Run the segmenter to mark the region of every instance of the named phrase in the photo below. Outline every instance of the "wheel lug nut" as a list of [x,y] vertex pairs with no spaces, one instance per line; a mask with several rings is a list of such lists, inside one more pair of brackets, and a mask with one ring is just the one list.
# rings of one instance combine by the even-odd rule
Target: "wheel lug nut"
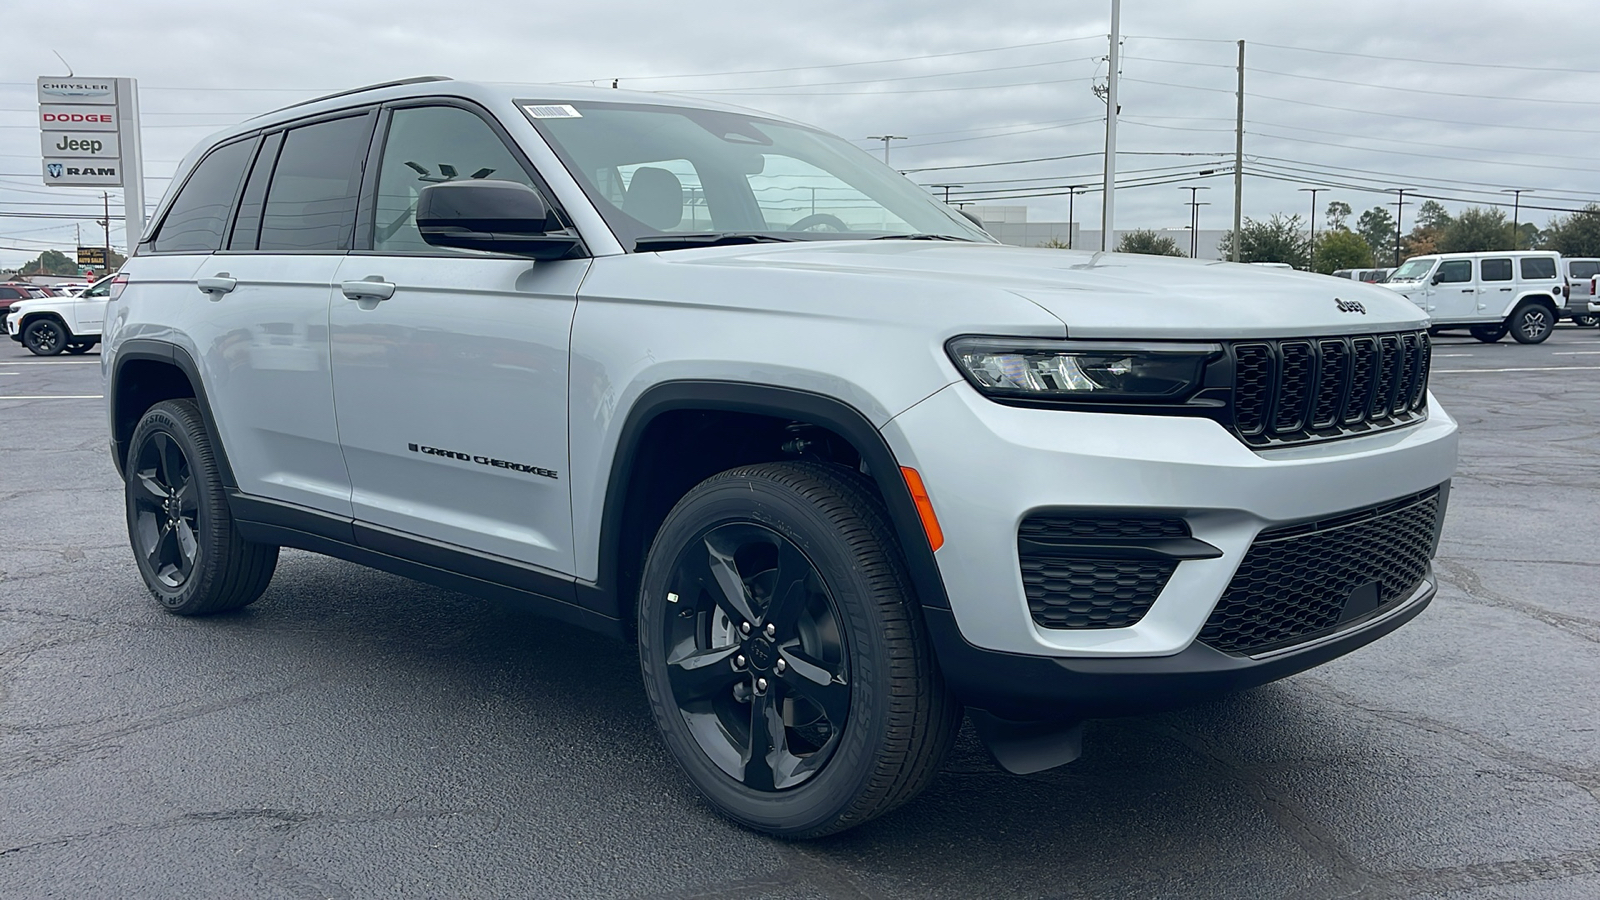
[[776,628],[774,624],[767,624],[764,632],[767,638],[773,638],[776,632]]
[[741,669],[745,667],[747,662],[745,655],[739,654],[733,660],[735,668]]
[[748,635],[751,633],[752,627],[749,622],[743,622],[740,627],[741,634]]
[[767,678],[756,678],[755,686],[757,693],[762,693],[766,691],[768,686]]
[[779,673],[783,673],[787,668],[787,662],[781,658],[776,661],[775,670]]

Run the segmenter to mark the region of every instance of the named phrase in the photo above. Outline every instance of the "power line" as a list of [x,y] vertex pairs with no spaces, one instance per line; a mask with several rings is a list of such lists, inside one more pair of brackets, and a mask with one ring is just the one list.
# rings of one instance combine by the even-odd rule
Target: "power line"
[[983,90],[1063,84],[1094,81],[1093,75],[1076,78],[1045,80],[989,85],[974,85],[939,88],[890,90],[840,91],[785,91],[777,92],[736,88],[681,90],[672,92],[689,96],[708,95],[744,95],[777,97],[798,96],[837,96],[928,93]]
[[791,88],[873,84],[947,77],[1053,66],[1094,60],[1100,57],[1081,57],[1035,63],[946,72],[829,82],[807,82],[779,85],[751,86],[742,86],[736,89],[678,89],[671,92],[678,93],[701,93],[724,92],[732,90],[749,91],[763,90],[772,88],[783,89]]
[[[1102,151],[1095,151],[1066,155],[959,165],[924,167],[900,170],[902,174],[910,174],[919,172],[977,168],[1022,164],[1102,156]],[[1172,152],[1150,151],[1119,151],[1119,155],[1178,157],[1221,157],[1227,154],[1184,151]]]

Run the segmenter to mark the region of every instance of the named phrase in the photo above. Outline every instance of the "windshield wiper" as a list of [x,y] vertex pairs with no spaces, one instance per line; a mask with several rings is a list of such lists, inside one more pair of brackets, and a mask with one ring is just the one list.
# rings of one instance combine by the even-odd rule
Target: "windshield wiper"
[[645,252],[736,244],[779,242],[792,242],[798,239],[759,232],[707,232],[703,233],[662,234],[639,237],[635,243],[635,252]]
[[869,240],[909,240],[975,242],[970,239],[950,235],[929,233],[913,233],[911,234],[889,234],[876,237]]

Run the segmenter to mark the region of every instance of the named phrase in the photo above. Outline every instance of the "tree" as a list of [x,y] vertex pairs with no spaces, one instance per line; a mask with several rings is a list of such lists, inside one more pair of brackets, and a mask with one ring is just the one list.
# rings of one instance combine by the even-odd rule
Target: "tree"
[[[1302,227],[1302,218],[1297,215],[1286,217],[1276,212],[1265,222],[1246,218],[1241,229],[1240,262],[1282,262],[1299,269],[1307,268],[1309,261],[1309,240]],[[1217,246],[1224,259],[1232,259],[1234,232],[1228,231]]]
[[1330,274],[1338,269],[1365,268],[1372,267],[1374,258],[1371,247],[1361,236],[1348,230],[1335,230],[1327,233],[1320,238],[1314,256],[1313,270],[1323,274]]
[[1426,200],[1419,206],[1414,226],[1403,242],[1403,256],[1408,257],[1439,252],[1441,243],[1453,220],[1447,210],[1438,201]]
[[18,271],[23,275],[42,275],[77,276],[80,272],[75,260],[56,250],[47,250],[42,252],[40,256],[22,266]]
[[1347,202],[1335,200],[1329,202],[1326,212],[1326,222],[1328,231],[1348,231],[1347,222],[1352,213],[1352,208]]
[[1359,215],[1357,222],[1356,231],[1368,244],[1376,259],[1385,259],[1395,246],[1396,234],[1396,224],[1394,218],[1384,206],[1377,206]]
[[1600,257],[1600,203],[1590,203],[1581,210],[1570,215],[1552,218],[1542,236],[1542,248],[1555,250],[1568,257]]
[[1416,224],[1419,228],[1441,230],[1447,228],[1453,220],[1447,210],[1438,202],[1430,199],[1425,201],[1419,206],[1416,218]]
[[1053,236],[1038,245],[1040,248],[1057,249],[1071,249],[1068,241],[1062,239],[1058,237]]
[[1157,234],[1152,230],[1141,229],[1123,233],[1116,244],[1115,252],[1131,253],[1163,256],[1186,257],[1187,255],[1172,238]]
[[1504,211],[1498,208],[1468,207],[1445,226],[1437,245],[1440,252],[1469,252],[1506,250],[1511,249],[1512,234]]

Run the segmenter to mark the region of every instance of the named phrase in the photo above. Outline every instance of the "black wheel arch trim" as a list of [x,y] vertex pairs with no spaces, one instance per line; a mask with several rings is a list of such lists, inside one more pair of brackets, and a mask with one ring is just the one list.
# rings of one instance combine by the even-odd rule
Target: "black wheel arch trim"
[[678,410],[706,410],[738,412],[794,419],[829,429],[851,443],[866,464],[881,493],[908,567],[919,602],[925,607],[949,608],[947,595],[920,518],[893,453],[881,433],[862,412],[838,399],[809,391],[776,385],[710,380],[674,380],[650,386],[628,411],[610,466],[599,537],[599,583],[585,593],[585,605],[599,604],[596,610],[610,617],[626,618],[633,600],[619,595],[624,527],[630,481],[643,437],[650,423],[662,414]]
[[[107,401],[112,414],[112,426],[115,430],[115,414],[123,375],[128,363],[141,360],[162,363],[177,369],[185,376],[193,391],[195,400],[210,438],[224,488],[231,491],[237,489],[237,484],[218,430],[199,367],[192,355],[184,347],[168,342],[145,338],[135,338],[122,341],[115,350],[115,362],[109,377]],[[128,446],[113,432],[111,443],[114,463],[120,476],[125,476],[124,467]]]

